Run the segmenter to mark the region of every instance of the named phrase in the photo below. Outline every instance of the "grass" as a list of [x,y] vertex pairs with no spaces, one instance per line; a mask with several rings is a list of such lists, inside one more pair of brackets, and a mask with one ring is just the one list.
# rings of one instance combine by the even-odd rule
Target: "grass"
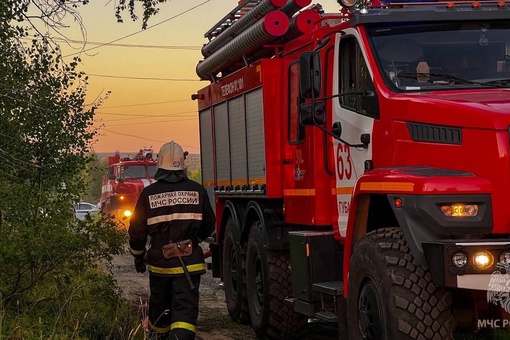
[[14,301],[0,300],[0,339],[119,339],[117,340],[134,339],[133,332],[138,326],[139,322],[130,310],[128,302],[121,296],[112,278],[100,271],[91,270],[75,276],[66,286],[57,285],[53,278],[47,280],[31,293],[20,297]]

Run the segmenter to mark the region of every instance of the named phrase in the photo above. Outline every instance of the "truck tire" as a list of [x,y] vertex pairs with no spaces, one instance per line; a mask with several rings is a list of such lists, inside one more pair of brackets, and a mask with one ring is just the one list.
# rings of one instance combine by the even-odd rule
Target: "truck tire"
[[259,338],[272,339],[293,338],[305,329],[307,319],[304,315],[294,312],[292,304],[284,300],[292,294],[290,270],[290,256],[289,252],[267,250],[263,245],[261,223],[257,222],[252,227],[247,248],[246,281],[249,311],[252,327]]
[[435,286],[432,282],[428,268],[418,265],[411,254],[400,228],[386,228],[371,232],[363,237],[358,242],[351,258],[347,304],[347,314],[350,339],[382,339],[386,340],[401,339],[436,339],[440,340],[453,339],[454,321],[451,309],[452,298],[448,292]]
[[226,304],[230,317],[235,321],[242,324],[249,324],[250,320],[246,297],[245,272],[243,259],[239,242],[241,237],[235,233],[235,228],[233,219],[229,218],[226,224],[223,246],[223,276]]

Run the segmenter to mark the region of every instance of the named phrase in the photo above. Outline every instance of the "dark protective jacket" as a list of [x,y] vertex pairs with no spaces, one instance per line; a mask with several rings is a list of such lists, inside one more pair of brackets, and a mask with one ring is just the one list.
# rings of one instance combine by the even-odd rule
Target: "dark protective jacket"
[[204,255],[199,243],[211,235],[215,226],[215,217],[206,190],[199,184],[184,176],[174,183],[163,180],[159,180],[143,189],[140,195],[131,218],[128,231],[130,251],[135,257],[144,256],[147,242],[149,239],[149,245],[146,258],[149,272],[154,275],[173,276],[185,275],[179,258],[175,257],[167,259],[163,257],[162,247],[170,243],[189,239],[193,240],[193,251],[191,255],[182,258],[190,274],[204,274],[206,268],[204,260]]

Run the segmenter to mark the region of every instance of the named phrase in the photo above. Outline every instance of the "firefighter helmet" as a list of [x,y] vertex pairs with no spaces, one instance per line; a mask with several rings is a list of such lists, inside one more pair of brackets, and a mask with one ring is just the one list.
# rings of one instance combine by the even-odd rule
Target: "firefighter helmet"
[[165,144],[160,148],[158,156],[158,161],[157,165],[158,169],[168,170],[175,171],[179,170],[183,170],[184,166],[184,159],[185,159],[183,150],[181,146],[173,141]]

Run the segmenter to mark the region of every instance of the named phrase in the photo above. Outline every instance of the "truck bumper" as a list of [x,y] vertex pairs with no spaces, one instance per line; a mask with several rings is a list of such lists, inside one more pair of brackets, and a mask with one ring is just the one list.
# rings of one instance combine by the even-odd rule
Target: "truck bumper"
[[493,239],[491,240],[485,239],[483,240],[441,240],[422,243],[424,254],[433,280],[436,285],[454,288],[458,288],[487,291],[510,292],[510,240]]
[[[483,290],[485,291],[490,290],[493,285],[491,281],[494,275],[491,274],[468,274],[464,275],[457,275],[457,288],[469,289],[478,290]],[[501,285],[497,284],[498,292],[510,292],[510,288],[506,285]],[[510,276],[507,278],[509,279],[508,283],[510,284]]]

